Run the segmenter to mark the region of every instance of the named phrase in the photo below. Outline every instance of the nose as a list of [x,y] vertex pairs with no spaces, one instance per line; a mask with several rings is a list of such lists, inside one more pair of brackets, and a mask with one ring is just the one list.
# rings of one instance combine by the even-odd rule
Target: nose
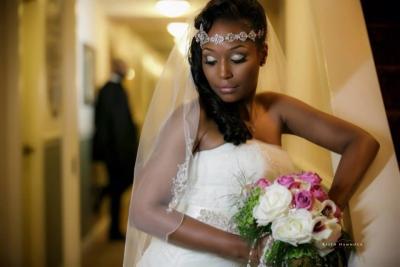
[[233,75],[231,69],[231,67],[228,60],[222,59],[220,63],[219,70],[219,74],[220,78],[224,79],[228,79],[232,77]]

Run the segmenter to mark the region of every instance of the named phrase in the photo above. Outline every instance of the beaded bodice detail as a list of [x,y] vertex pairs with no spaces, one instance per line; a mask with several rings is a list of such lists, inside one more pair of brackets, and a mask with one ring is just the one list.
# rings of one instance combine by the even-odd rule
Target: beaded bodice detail
[[268,144],[255,140],[251,140],[246,143],[236,146],[230,143],[226,143],[213,149],[197,152],[191,160],[188,172],[189,177],[187,187],[177,209],[182,212],[203,222],[225,231],[235,233],[236,229],[232,217],[236,213],[237,209],[238,198],[244,185],[254,182],[264,177],[272,180],[279,175],[294,172],[295,168],[288,154],[278,146]]

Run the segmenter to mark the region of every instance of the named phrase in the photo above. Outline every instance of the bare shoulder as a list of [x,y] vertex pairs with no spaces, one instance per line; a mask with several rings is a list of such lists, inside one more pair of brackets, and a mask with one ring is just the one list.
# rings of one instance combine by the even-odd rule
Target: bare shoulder
[[194,150],[203,150],[210,149],[216,147],[220,145],[224,142],[224,138],[219,130],[217,125],[214,120],[208,117],[205,110],[200,106],[199,123],[197,131],[196,140]]
[[200,105],[199,116],[199,123],[197,131],[197,140],[198,142],[207,130],[208,126],[208,119],[205,111]]
[[256,100],[265,108],[269,110],[279,109],[280,108],[284,106],[287,107],[294,104],[298,104],[302,103],[301,101],[287,95],[281,93],[273,92],[264,92],[256,95]]
[[273,92],[267,92],[256,95],[260,104],[272,114],[277,117],[285,123],[290,123],[290,121],[296,121],[300,118],[304,120],[312,120],[312,118],[324,116],[328,119],[328,117],[333,118],[333,116],[330,116],[324,112],[319,110],[308,104],[300,100],[290,96],[284,94]]
[[268,114],[276,119],[282,120],[284,116],[284,112],[291,108],[292,105],[295,105],[295,102],[298,101],[293,98],[283,94],[275,92],[264,92],[256,95],[256,100],[257,102],[264,110],[268,112]]
[[277,100],[280,96],[281,94],[274,92],[261,92],[263,93],[258,93],[255,97],[256,101],[259,103],[264,107],[269,109]]
[[189,120],[193,122],[196,120],[198,121],[198,127],[191,130],[196,130],[196,132],[191,133],[193,138],[194,138],[193,151],[207,149],[220,145],[221,142],[223,142],[223,137],[219,131],[217,126],[213,120],[208,117],[204,108],[193,103],[194,105],[181,106],[175,109],[169,117],[166,122],[163,128],[164,134],[170,133],[174,135],[174,139],[178,140],[185,140],[185,135],[184,122]]
[[197,131],[196,138],[194,146],[194,150],[196,150],[199,148],[202,138],[208,130],[209,126],[208,119],[205,110],[200,105],[199,114],[199,121]]

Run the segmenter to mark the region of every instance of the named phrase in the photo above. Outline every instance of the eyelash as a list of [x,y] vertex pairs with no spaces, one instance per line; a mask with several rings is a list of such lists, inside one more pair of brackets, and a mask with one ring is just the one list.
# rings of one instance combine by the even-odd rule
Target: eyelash
[[235,64],[239,64],[245,62],[246,60],[246,56],[242,55],[241,55],[240,59],[235,59],[235,60],[231,58],[231,61],[235,63]]
[[[237,59],[233,60],[231,56],[231,61],[236,64],[238,64],[242,63],[246,61],[246,56],[242,55],[241,56],[240,54],[241,58],[236,60]],[[217,60],[207,60],[207,56],[205,60],[205,64],[213,66],[214,65],[217,63]]]
[[215,60],[207,60],[207,57],[205,60],[205,64],[213,66],[214,65],[215,65],[217,61]]

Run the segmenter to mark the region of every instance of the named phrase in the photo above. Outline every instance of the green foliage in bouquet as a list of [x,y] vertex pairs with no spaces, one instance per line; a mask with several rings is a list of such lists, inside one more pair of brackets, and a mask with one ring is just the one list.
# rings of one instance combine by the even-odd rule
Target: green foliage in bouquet
[[354,243],[351,237],[347,232],[343,231],[341,236],[336,243],[335,250],[330,253],[323,258],[324,260],[325,265],[323,266],[337,266],[339,267],[344,266],[344,267],[348,265],[348,263],[351,253],[355,251],[354,247]]
[[351,247],[352,241],[350,237],[346,232],[342,231],[342,237],[338,240],[337,244],[341,244],[340,246],[336,245],[335,250],[323,257],[319,255],[316,247],[311,244],[299,244],[298,246],[294,246],[288,243],[277,240],[273,242],[271,249],[264,255],[265,262],[270,266],[304,267],[346,267],[351,253],[354,249],[352,245]]
[[265,261],[271,266],[288,266],[293,267],[298,266],[304,267],[325,266],[321,264],[324,263],[323,262],[316,249],[312,244],[303,244],[296,246],[277,240],[273,244],[271,248],[265,255]]
[[257,239],[265,233],[271,233],[270,225],[263,227],[258,227],[255,219],[253,215],[253,211],[254,207],[258,204],[260,195],[262,192],[262,188],[256,188],[253,190],[251,190],[250,194],[244,204],[244,206],[240,208],[238,213],[235,214],[234,219],[235,222],[240,235],[250,243]]

